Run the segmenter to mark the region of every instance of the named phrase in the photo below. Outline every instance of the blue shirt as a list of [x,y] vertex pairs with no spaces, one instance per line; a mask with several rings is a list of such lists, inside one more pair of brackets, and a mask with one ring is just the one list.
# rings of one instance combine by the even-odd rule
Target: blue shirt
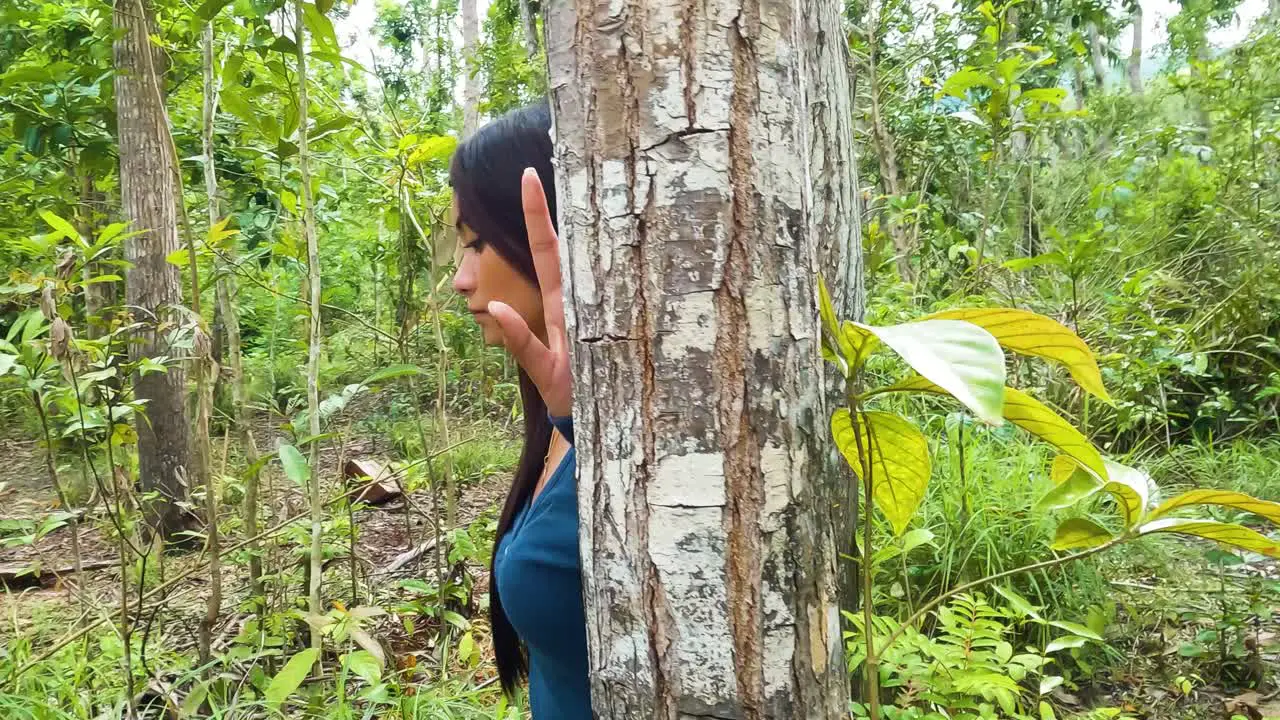
[[571,418],[552,418],[552,423],[572,445],[537,496],[519,510],[496,553],[493,576],[500,591],[503,608],[529,655],[529,695],[534,720],[591,720],[585,612],[583,607],[576,490],[576,455]]

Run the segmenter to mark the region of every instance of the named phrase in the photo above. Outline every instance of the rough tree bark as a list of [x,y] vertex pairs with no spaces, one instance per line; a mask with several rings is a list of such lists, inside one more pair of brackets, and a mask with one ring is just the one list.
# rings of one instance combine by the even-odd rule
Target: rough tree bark
[[1133,28],[1132,47],[1126,67],[1126,72],[1130,88],[1134,95],[1140,95],[1144,92],[1141,72],[1142,54],[1143,50],[1142,27],[1144,19],[1141,3],[1137,0],[1133,0],[1133,4],[1131,12],[1131,21]]
[[461,12],[463,43],[462,53],[464,74],[463,139],[469,137],[479,128],[479,80],[475,72],[475,66],[479,37],[479,23],[477,9],[477,0],[461,0]]
[[545,17],[555,133],[567,324],[573,342],[582,552],[594,709],[597,718],[838,718],[847,714],[829,497],[826,383],[818,350],[815,274],[821,269],[841,290],[842,311],[849,317],[860,309],[858,235],[847,58],[837,5],[830,0],[775,2],[632,0],[612,4],[563,0],[549,4]]
[[530,61],[537,63],[539,57],[539,44],[537,26],[535,17],[530,6],[530,0],[519,0],[519,7],[525,40],[526,51]]
[[[115,0],[113,17],[116,34],[114,53],[122,209],[134,229],[142,233],[125,241],[125,258],[131,265],[126,278],[126,301],[138,320],[148,325],[129,347],[132,360],[169,354],[159,327],[177,320],[174,310],[182,300],[179,268],[165,259],[178,248],[177,202],[166,117],[159,95],[153,90],[160,85],[155,73],[157,62],[149,36],[152,25],[148,0]],[[191,464],[185,396],[185,372],[175,364],[163,373],[151,373],[134,378],[135,397],[145,402],[147,420],[137,422],[139,465],[139,478],[144,491],[156,493],[156,499],[145,506],[149,527],[166,539],[185,529],[186,519],[178,503],[187,500],[186,477]]]

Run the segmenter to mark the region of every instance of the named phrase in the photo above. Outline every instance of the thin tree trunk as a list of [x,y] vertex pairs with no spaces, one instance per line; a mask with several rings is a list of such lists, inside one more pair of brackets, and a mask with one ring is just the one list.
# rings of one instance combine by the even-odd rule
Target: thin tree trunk
[[[130,345],[130,360],[169,354],[166,343],[155,328],[176,319],[172,309],[182,302],[180,270],[165,258],[179,248],[177,226],[177,200],[166,118],[160,97],[153,89],[159,87],[150,37],[151,21],[147,0],[116,0],[113,15],[117,36],[114,42],[115,79],[122,202],[125,216],[139,234],[125,241],[125,258],[131,265],[126,277],[126,301],[138,320],[148,325]],[[138,375],[134,381],[135,398],[145,402],[147,420],[137,422],[139,478],[144,491],[156,497],[146,504],[146,516],[149,526],[167,540],[187,528],[179,503],[187,499],[185,477],[191,462],[185,399],[185,371],[179,366],[170,366],[167,372]]]
[[1101,36],[1095,23],[1091,22],[1087,25],[1091,66],[1095,87],[1100,91],[1104,89],[1106,70],[1104,52],[1104,40]]
[[529,0],[519,0],[519,7],[524,34],[526,51],[531,62],[538,63],[540,47],[536,19],[531,9]]
[[[206,602],[206,613],[199,624],[198,647],[201,664],[208,666],[212,658],[210,646],[213,628],[218,618],[221,602],[221,577],[218,493],[210,466],[209,420],[212,403],[213,386],[217,365],[208,351],[207,342],[204,349],[197,346],[194,359],[197,376],[198,409],[196,430],[197,466],[205,487],[206,532],[209,563],[210,590]],[[203,112],[202,143],[209,223],[211,228],[217,221],[217,190],[212,141],[218,91],[214,77],[213,56],[214,36],[212,22],[205,24],[202,36],[203,64]],[[200,316],[200,287],[198,278],[195,241],[192,235],[188,238],[190,255],[192,307],[198,322],[204,322]],[[206,667],[206,675],[212,672],[212,667]]]
[[461,0],[461,12],[463,43],[462,53],[464,77],[463,138],[468,138],[479,128],[479,79],[475,71],[479,37],[479,24],[476,4],[478,0]]
[[855,209],[847,62],[836,3],[799,0],[763,6],[733,0],[624,2],[608,7],[563,0],[549,4],[546,18],[553,104],[568,330],[573,341],[582,554],[594,710],[597,718],[844,718],[848,712],[836,582],[836,556],[824,482],[828,437],[818,345],[815,275],[821,261],[857,266]]
[[1126,72],[1131,92],[1135,95],[1141,95],[1143,91],[1142,71],[1141,67],[1143,50],[1142,27],[1144,19],[1142,6],[1138,0],[1133,0],[1134,4],[1131,14],[1131,20],[1133,28],[1132,47],[1126,68]]
[[[869,15],[868,30],[868,57],[867,68],[868,94],[873,141],[880,168],[882,183],[887,194],[892,197],[903,196],[894,139],[886,126],[880,104],[880,87],[878,73],[878,59],[880,43],[879,25],[880,19],[877,12]],[[885,213],[885,226],[894,247],[898,272],[901,279],[906,282],[914,282],[914,275],[911,263],[912,250],[904,229]]]
[[[80,544],[79,518],[70,505],[69,498],[57,472],[56,450],[44,405],[45,399],[40,392],[32,391],[31,398],[37,411],[46,448],[45,459],[46,471],[50,482],[54,488],[62,510],[70,514],[68,521],[71,532],[70,540],[75,578],[75,593],[79,598],[79,603],[84,610],[88,611],[87,588],[84,581],[82,552]],[[66,357],[62,362],[73,362],[72,358]],[[68,599],[71,599],[71,591],[68,587]]]
[[[321,601],[322,563],[322,534],[323,512],[320,483],[320,436],[321,431],[318,380],[321,343],[321,273],[310,176],[308,138],[309,104],[307,84],[306,41],[302,0],[295,0],[298,98],[299,107],[298,156],[301,189],[300,196],[303,231],[307,245],[310,322],[308,346],[307,389],[310,444],[310,470],[309,499],[311,515],[311,536],[309,590],[309,609],[314,615],[324,612]],[[319,632],[310,633],[312,647],[319,649],[322,639]]]

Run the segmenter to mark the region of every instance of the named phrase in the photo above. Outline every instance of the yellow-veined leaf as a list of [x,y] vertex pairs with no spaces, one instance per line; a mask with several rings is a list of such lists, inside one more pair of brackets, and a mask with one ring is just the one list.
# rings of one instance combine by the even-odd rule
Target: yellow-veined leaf
[[[1073,469],[1078,464],[1105,478],[1107,472],[1102,457],[1089,440],[1066,420],[1028,394],[1013,388],[1004,387],[1003,418],[1056,447],[1063,452]],[[936,384],[918,375],[914,375],[884,389],[883,391],[922,392],[945,394]]]
[[1053,445],[1082,466],[1096,473],[1103,478],[1107,477],[1107,471],[1101,456],[1089,440],[1066,420],[1045,405],[1029,395],[1016,389],[1006,387],[1004,397],[1004,418],[1041,439]]
[[850,361],[855,368],[862,365],[872,350],[878,345],[879,341],[873,333],[861,326],[850,321],[845,321],[842,326],[842,338],[850,353]]
[[1057,362],[1065,366],[1078,385],[1088,392],[1106,401],[1112,400],[1102,381],[1099,368],[1091,350],[1076,333],[1051,318],[1029,311],[1006,308],[976,308],[951,310],[929,315],[927,319],[963,320],[980,326],[992,334],[1003,347],[1015,352]]
[[917,373],[937,385],[970,409],[980,420],[995,425],[1002,424],[1005,372],[1004,354],[995,338],[988,331],[964,321],[934,319],[912,322],[886,327],[852,324],[857,328],[873,334],[892,349]]
[[1090,520],[1083,518],[1073,518],[1065,521],[1059,525],[1055,533],[1055,537],[1051,547],[1056,550],[1083,549],[1096,547],[1113,539],[1114,535],[1105,528]]
[[1262,500],[1243,493],[1213,489],[1200,489],[1183,493],[1161,504],[1151,512],[1149,519],[1154,520],[1160,518],[1176,510],[1190,506],[1213,505],[1228,507],[1257,515],[1280,525],[1280,503]]
[[1132,528],[1143,520],[1147,506],[1150,483],[1148,475],[1142,471],[1111,460],[1105,460],[1108,482],[1101,488],[1116,497],[1122,513],[1126,528]]
[[167,262],[180,268],[186,268],[190,261],[189,248],[183,247],[168,253],[165,258]]
[[1069,479],[1079,466],[1070,456],[1063,454],[1056,455],[1051,466],[1050,474],[1050,478],[1054,485],[1059,485]]
[[1280,542],[1241,525],[1207,520],[1198,520],[1178,518],[1164,518],[1143,524],[1138,530],[1138,534],[1143,535],[1161,532],[1175,533],[1199,537],[1275,558],[1280,558]]
[[848,377],[850,373],[850,359],[852,355],[852,350],[844,336],[823,278],[819,276],[817,281],[818,289],[821,339],[821,349],[824,359],[836,365],[844,377]]
[[860,414],[856,436],[851,412],[843,408],[834,412],[831,423],[833,436],[842,454],[860,479],[865,475],[858,444],[868,453],[874,503],[889,521],[896,535],[902,535],[924,498],[930,475],[930,461],[926,439],[919,429],[904,418],[891,413],[875,411]]

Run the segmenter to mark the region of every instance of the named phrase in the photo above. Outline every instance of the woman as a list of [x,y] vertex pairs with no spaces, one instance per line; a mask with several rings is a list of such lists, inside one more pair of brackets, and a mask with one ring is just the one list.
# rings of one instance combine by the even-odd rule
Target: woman
[[585,623],[577,537],[576,468],[571,418],[571,373],[561,293],[549,113],[546,104],[512,112],[483,128],[457,148],[449,171],[462,256],[453,282],[482,329],[486,344],[505,346],[518,362],[525,426],[523,451],[497,527],[490,588],[490,616],[500,681],[509,694],[527,676],[534,720],[591,719]]

